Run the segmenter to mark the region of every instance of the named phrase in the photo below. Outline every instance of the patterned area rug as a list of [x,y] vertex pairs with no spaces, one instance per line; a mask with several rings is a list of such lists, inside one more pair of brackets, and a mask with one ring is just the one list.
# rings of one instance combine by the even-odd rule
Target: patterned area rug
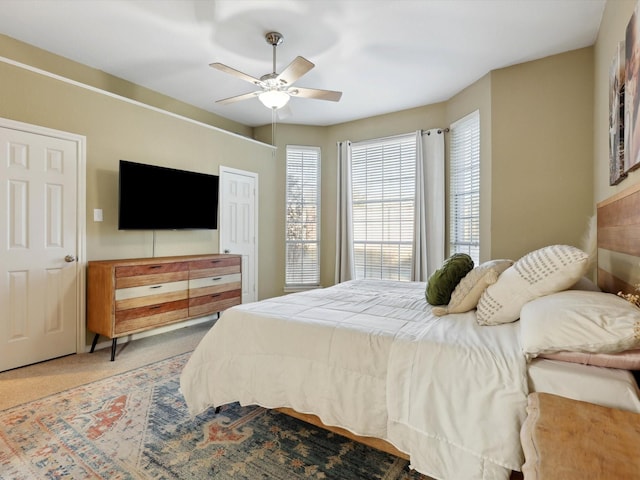
[[277,412],[257,407],[241,407],[237,404],[228,405],[216,416],[212,409],[193,419],[189,417],[184,400],[178,390],[180,373],[190,354],[176,357],[0,412],[0,478],[13,480],[54,479],[287,479],[370,479],[403,480],[427,478],[409,470],[408,462],[367,447]]

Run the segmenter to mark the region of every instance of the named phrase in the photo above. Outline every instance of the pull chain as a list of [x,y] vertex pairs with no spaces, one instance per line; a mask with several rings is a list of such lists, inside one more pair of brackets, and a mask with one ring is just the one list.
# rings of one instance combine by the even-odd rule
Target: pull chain
[[272,108],[272,145],[274,146],[276,145],[275,140],[276,142],[276,128],[277,114],[277,110],[276,108]]

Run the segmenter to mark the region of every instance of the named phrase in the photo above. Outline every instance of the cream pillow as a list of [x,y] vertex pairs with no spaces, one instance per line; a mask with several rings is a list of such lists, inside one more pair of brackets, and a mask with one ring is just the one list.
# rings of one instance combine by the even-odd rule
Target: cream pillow
[[488,286],[496,282],[500,274],[514,263],[512,260],[502,259],[485,262],[471,270],[458,284],[453,291],[448,305],[443,307],[435,307],[431,310],[435,315],[440,316],[450,313],[464,313],[476,308],[481,295]]
[[575,247],[566,245],[552,245],[531,252],[524,256],[500,275],[497,281],[483,292],[477,307],[477,320],[480,325],[494,325],[512,322],[519,318],[521,308],[528,302],[536,298],[570,288],[584,275],[588,266],[589,257],[586,253]]
[[542,297],[527,303],[522,309],[520,322],[523,352],[530,358],[543,354],[561,352],[615,353],[640,347],[640,309],[623,299],[613,294],[600,292],[569,290]]

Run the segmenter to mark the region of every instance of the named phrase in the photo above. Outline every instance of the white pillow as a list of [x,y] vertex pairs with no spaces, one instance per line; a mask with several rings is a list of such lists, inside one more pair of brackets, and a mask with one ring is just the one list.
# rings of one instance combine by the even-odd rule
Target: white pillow
[[483,293],[478,303],[477,310],[477,322],[481,325],[494,325],[512,322],[519,318],[521,308],[528,302],[539,297],[567,289],[573,285],[583,276],[587,269],[589,257],[586,253],[576,247],[565,245],[552,245],[531,252],[524,256],[500,275],[496,283],[488,287]]
[[485,262],[468,272],[458,284],[453,291],[448,305],[443,307],[433,307],[432,312],[437,316],[441,316],[450,313],[461,313],[470,311],[476,307],[481,296],[485,289],[490,285],[496,282],[500,274],[514,263],[513,260],[503,259],[498,259]]
[[520,322],[523,352],[530,358],[543,354],[565,351],[597,353],[616,353],[640,347],[640,309],[623,299],[613,294],[601,292],[569,290],[536,299],[526,304],[522,309]]

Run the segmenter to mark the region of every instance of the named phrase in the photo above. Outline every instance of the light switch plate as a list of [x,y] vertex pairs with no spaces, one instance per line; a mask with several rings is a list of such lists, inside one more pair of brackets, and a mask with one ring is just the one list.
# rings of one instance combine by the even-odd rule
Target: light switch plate
[[97,222],[102,222],[103,220],[103,213],[102,209],[94,209],[93,211],[94,221]]

